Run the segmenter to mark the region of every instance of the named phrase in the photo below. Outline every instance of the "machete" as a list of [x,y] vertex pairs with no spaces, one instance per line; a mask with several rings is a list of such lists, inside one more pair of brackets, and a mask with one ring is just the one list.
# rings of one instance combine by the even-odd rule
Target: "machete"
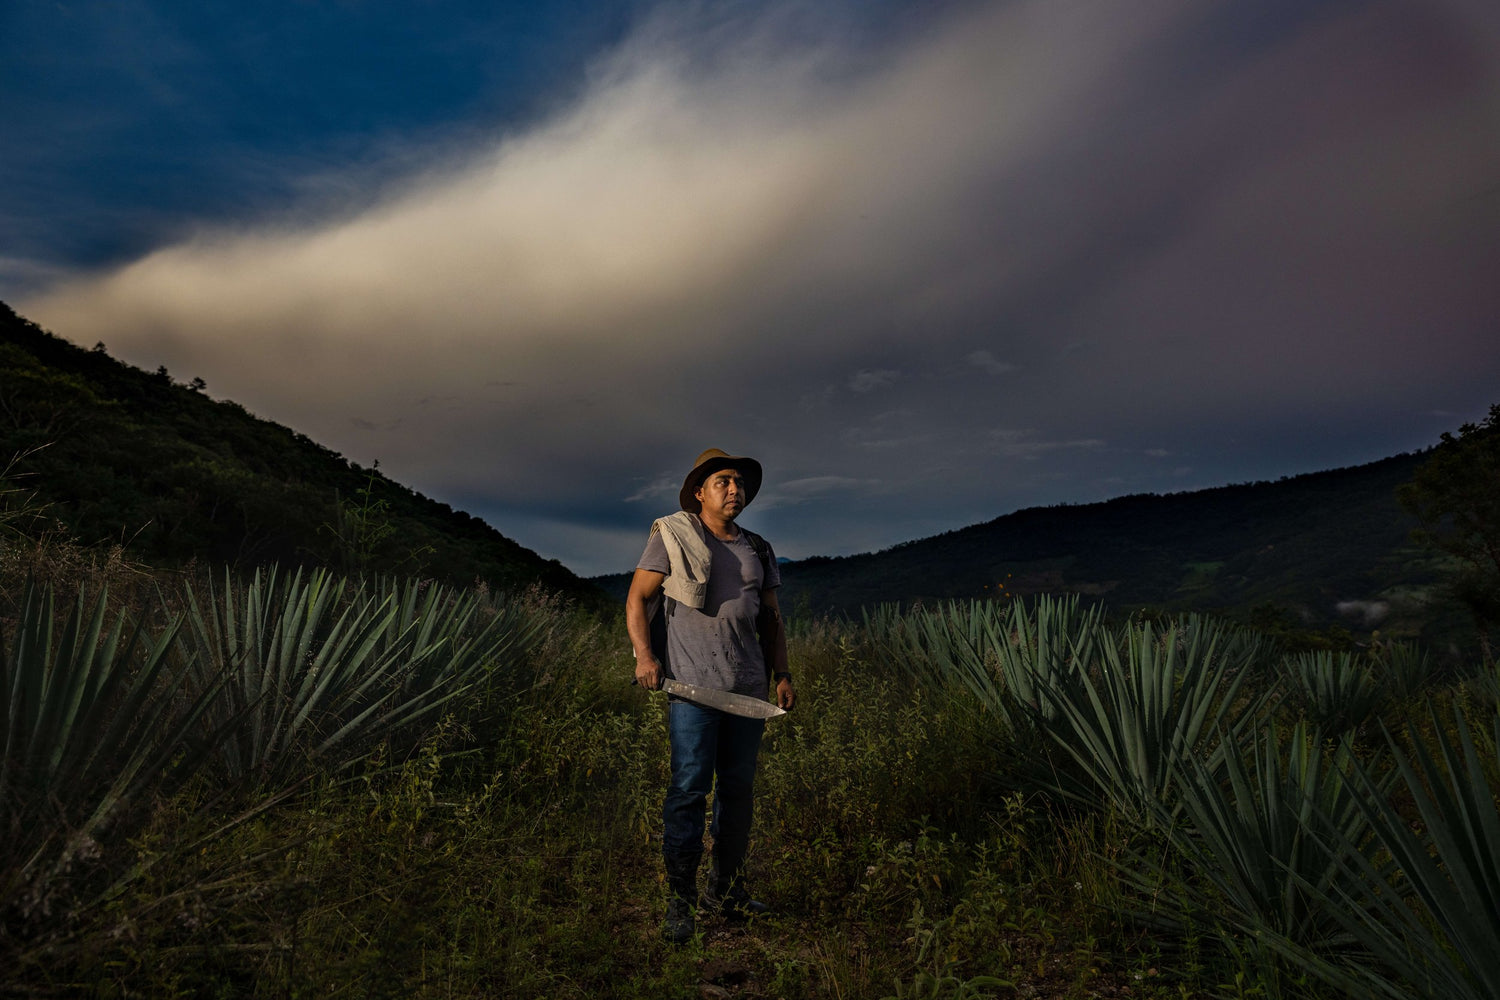
[[785,710],[768,701],[750,696],[689,684],[666,677],[662,682],[661,690],[667,693],[691,702],[739,716],[751,718],[768,719],[786,714]]

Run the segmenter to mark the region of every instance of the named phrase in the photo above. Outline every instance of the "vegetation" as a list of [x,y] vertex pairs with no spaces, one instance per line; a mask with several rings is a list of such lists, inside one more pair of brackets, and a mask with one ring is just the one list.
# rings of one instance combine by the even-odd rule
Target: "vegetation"
[[1489,646],[1491,629],[1500,624],[1500,403],[1496,403],[1482,422],[1462,425],[1457,436],[1446,432],[1428,460],[1418,469],[1412,481],[1403,485],[1398,492],[1402,505],[1420,520],[1419,539],[1456,559],[1459,568],[1451,584],[1454,593],[1470,611],[1478,627],[1487,660],[1492,656]]
[[1392,997],[1486,996],[1494,892],[1498,715],[1486,676],[1419,689],[1420,712],[1395,695],[1333,730],[1298,678],[1321,669],[1373,677],[1418,657],[1386,650],[1353,658],[1289,656],[1241,629],[1199,617],[1114,623],[1076,599],[985,602],[794,623],[800,706],[767,730],[751,876],[779,913],[739,927],[708,919],[696,941],[679,949],[660,942],[659,798],[666,778],[663,702],[633,689],[619,620],[535,592],[511,597],[413,583],[267,570],[247,577],[157,574],[150,586],[103,587],[141,572],[102,559],[73,572],[83,596],[63,602],[53,586],[5,586],[3,848],[0,879],[0,990],[27,995],[757,996],[761,997],[1332,996],[1379,987]]

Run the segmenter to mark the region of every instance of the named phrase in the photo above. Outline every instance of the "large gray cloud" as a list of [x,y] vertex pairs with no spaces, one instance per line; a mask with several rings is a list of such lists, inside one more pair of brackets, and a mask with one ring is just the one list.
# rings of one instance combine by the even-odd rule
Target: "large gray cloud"
[[865,550],[997,515],[1020,506],[1294,473],[1417,447],[1489,403],[1500,359],[1500,33],[1491,7],[1434,1],[1268,5],[1164,0],[1114,6],[1042,0],[959,7],[940,23],[874,51],[794,36],[785,21],[703,8],[657,17],[596,66],[582,97],[550,118],[411,176],[404,188],[353,214],[205,233],[110,273],[61,281],[19,308],[63,335],[190,378],[451,502],[584,573],[629,568],[650,518],[671,508],[680,474],[704,446],[757,454],[768,467],[767,489],[746,516],[790,556]]

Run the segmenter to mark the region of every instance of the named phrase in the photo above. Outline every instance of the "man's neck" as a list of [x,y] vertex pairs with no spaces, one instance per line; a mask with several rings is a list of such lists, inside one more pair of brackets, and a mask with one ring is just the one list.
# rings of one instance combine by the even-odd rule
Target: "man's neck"
[[717,538],[724,541],[731,541],[738,537],[739,530],[732,520],[720,518],[716,519],[705,516],[700,512],[699,517],[700,521],[706,529]]

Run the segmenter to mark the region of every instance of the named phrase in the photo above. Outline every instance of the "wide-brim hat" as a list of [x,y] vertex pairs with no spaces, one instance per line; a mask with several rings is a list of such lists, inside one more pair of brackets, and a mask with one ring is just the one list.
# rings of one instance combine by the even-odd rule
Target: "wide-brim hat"
[[758,461],[744,456],[732,456],[720,449],[709,449],[698,456],[693,468],[684,481],[679,497],[681,509],[694,514],[701,513],[701,505],[695,494],[706,478],[714,472],[727,468],[734,468],[742,474],[745,480],[745,505],[749,504],[759,491],[763,477],[762,467]]

